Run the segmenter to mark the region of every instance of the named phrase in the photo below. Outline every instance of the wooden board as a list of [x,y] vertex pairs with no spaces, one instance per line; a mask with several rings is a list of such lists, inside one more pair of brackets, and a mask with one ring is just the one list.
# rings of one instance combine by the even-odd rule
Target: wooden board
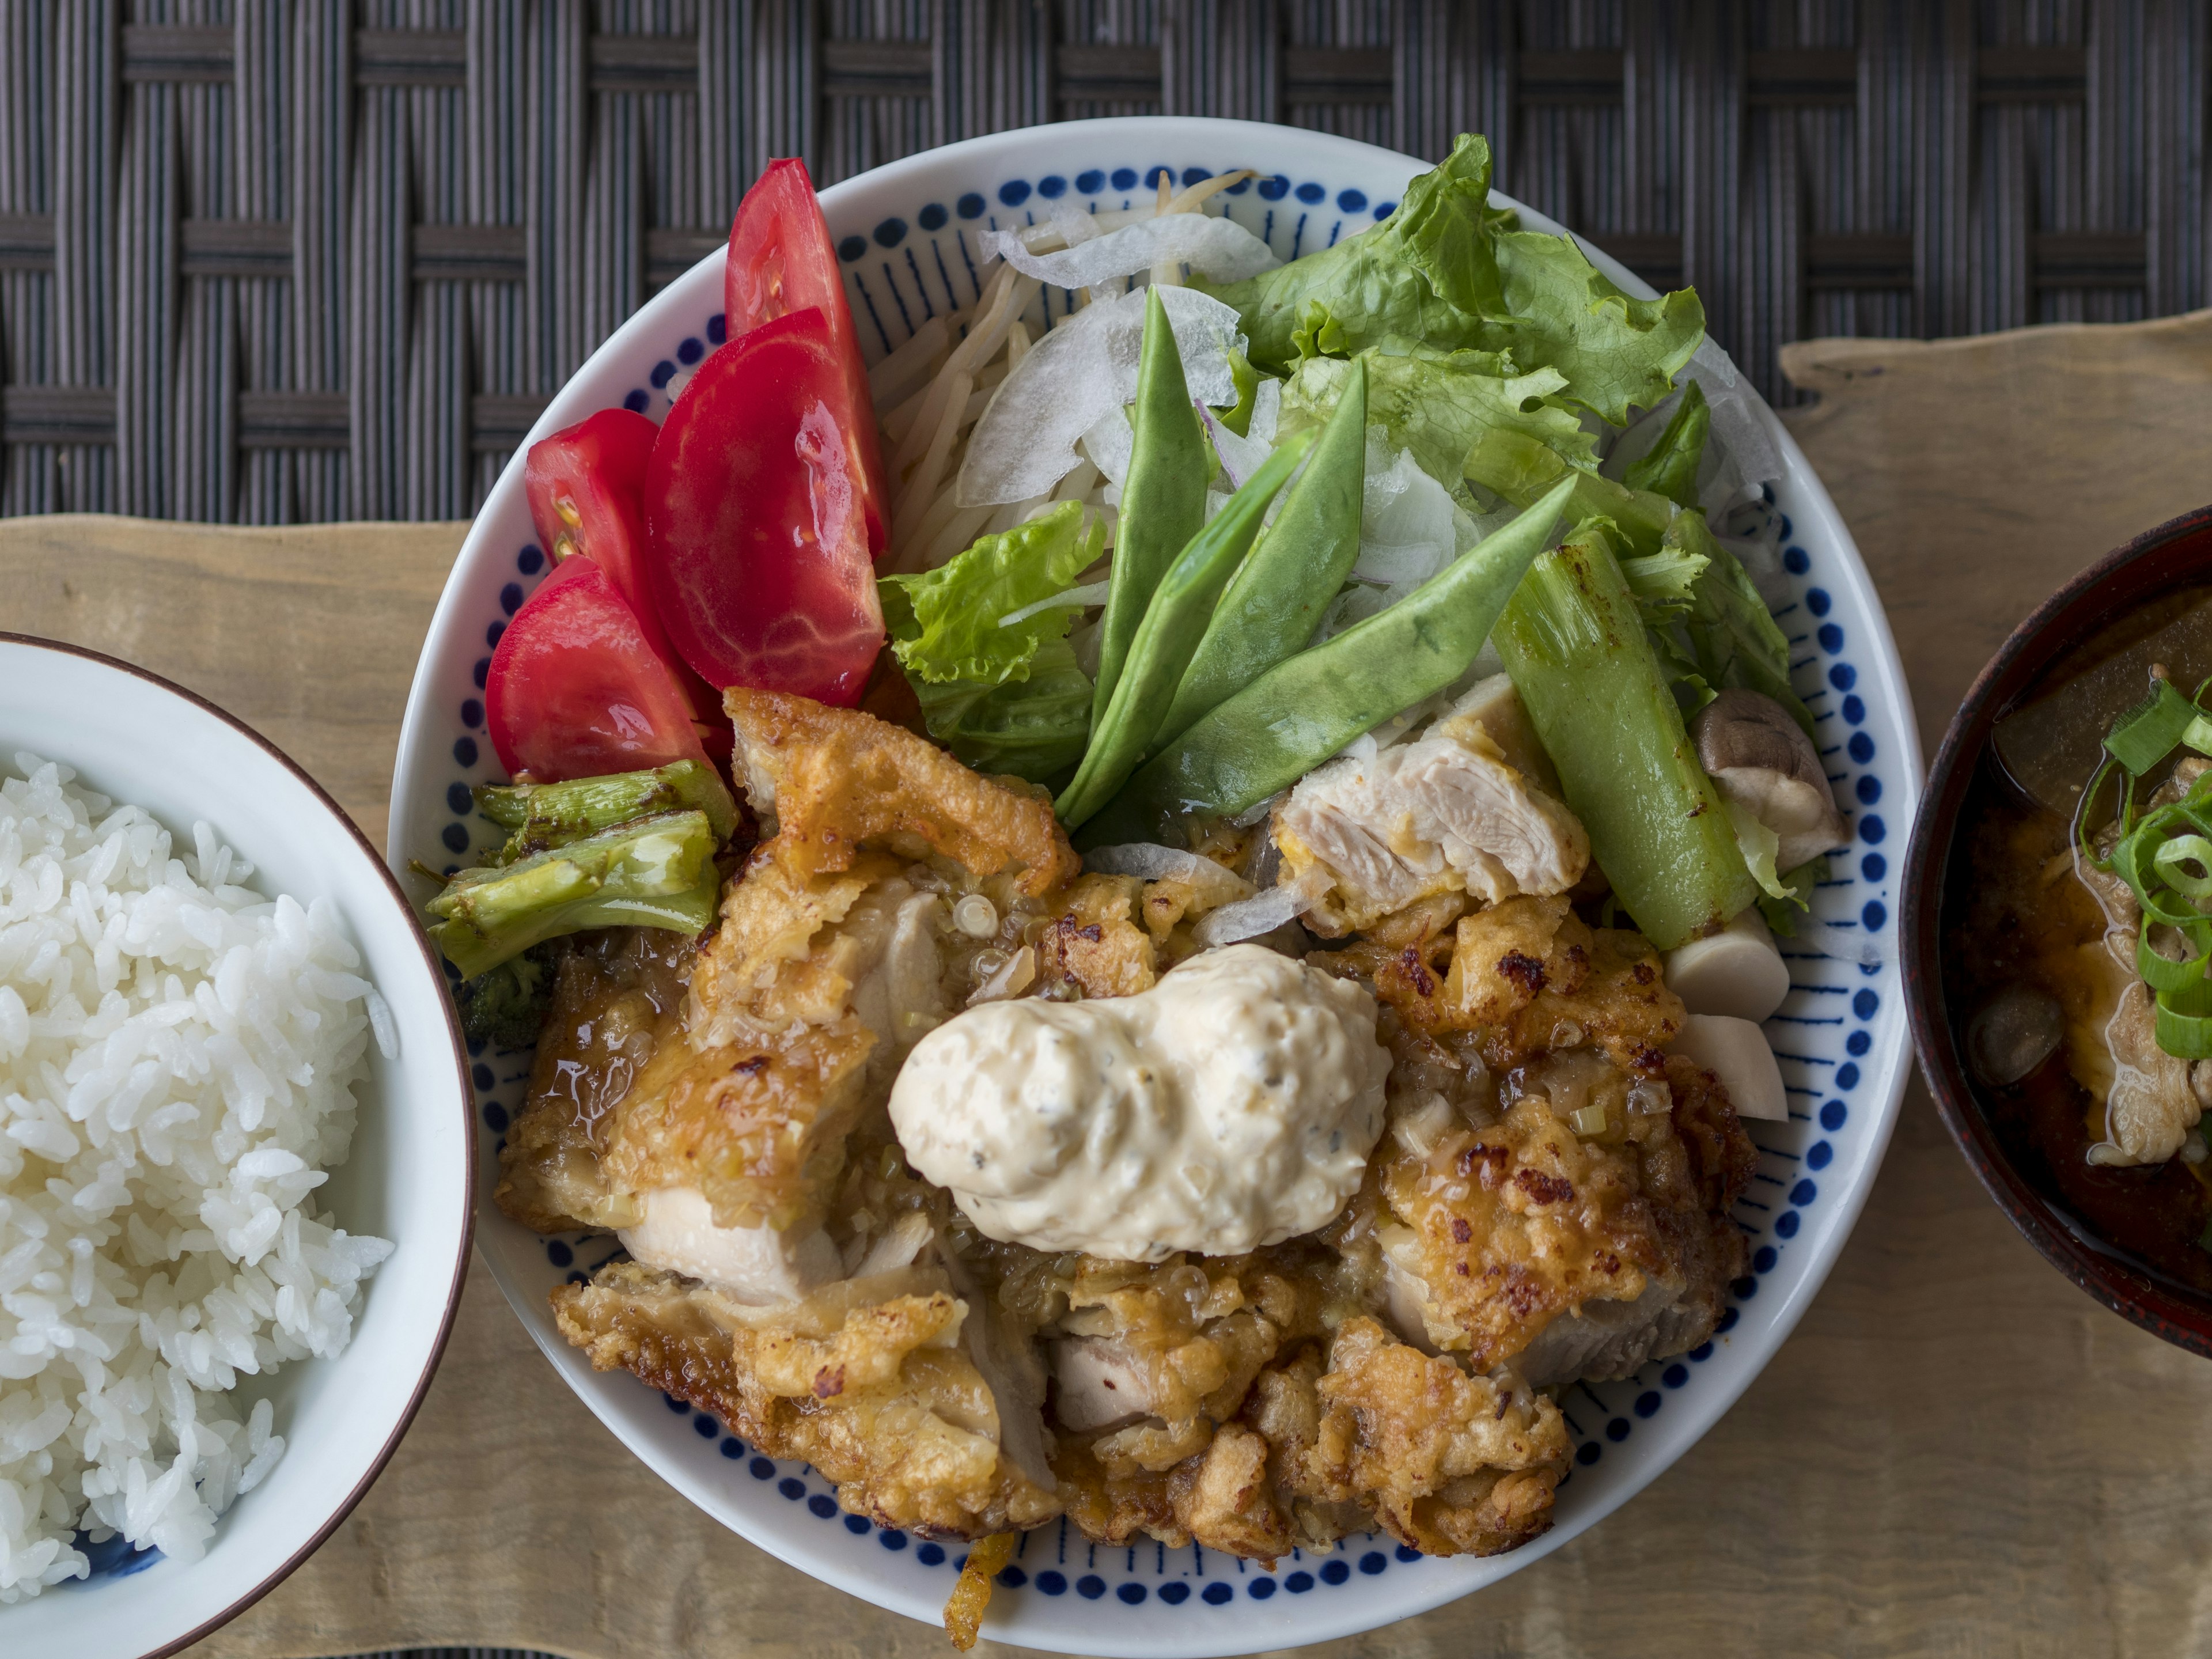
[[[1331,1659],[1525,1655],[2181,1653],[2212,1650],[2203,1470],[2212,1464],[2212,1370],[2101,1310],[2045,1267],[1984,1197],[1917,1085],[1870,1203],[1831,1281],[1775,1362],[1707,1438],[1621,1513],[1492,1590],[1382,1632],[1308,1651]],[[539,1646],[584,1659],[800,1659],[800,1656],[943,1656],[942,1635],[825,1589],[719,1528],[638,1466],[558,1382],[479,1268],[427,1407],[385,1477],[320,1553],[265,1601],[195,1650],[195,1659],[292,1659],[380,1647],[456,1644]],[[1831,341],[1791,348],[1791,374],[1824,395],[1796,428],[1860,539],[1890,608],[1931,747],[1963,688],[2010,625],[2065,575],[2137,531],[2212,495],[2201,446],[2212,424],[2212,316],[2118,330],[2057,329],[1937,345]],[[0,627],[65,636],[132,658],[216,696],[283,742],[376,830],[406,680],[459,526],[360,526],[255,533],[82,519],[0,523]]]

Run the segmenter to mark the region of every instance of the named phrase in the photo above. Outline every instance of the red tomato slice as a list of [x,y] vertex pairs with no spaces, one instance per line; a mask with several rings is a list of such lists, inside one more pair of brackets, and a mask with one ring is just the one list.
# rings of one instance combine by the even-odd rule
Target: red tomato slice
[[711,353],[672,409],[651,457],[646,494],[648,586],[674,645],[712,684],[792,692],[848,708],[860,699],[884,635],[861,511],[858,439],[843,412],[842,363],[821,311],[809,308],[763,325]]
[[511,777],[526,770],[538,781],[559,781],[705,758],[687,698],[614,583],[589,556],[575,555],[564,561],[514,616],[495,650],[485,689],[488,725],[495,749]]
[[719,694],[698,677],[670,644],[645,584],[642,564],[647,556],[642,501],[648,459],[660,428],[647,416],[626,408],[605,409],[531,447],[526,466],[526,488],[535,528],[556,564],[579,554],[589,555],[635,613],[648,644],[663,658],[691,705],[695,719],[712,726],[725,722]]
[[[526,467],[526,489],[537,532],[556,563],[578,553],[589,555],[635,609],[642,598],[641,563],[644,548],[641,499],[647,463],[659,428],[648,417],[625,408],[605,409],[530,447]],[[652,621],[640,614],[651,632]]]
[[742,201],[732,228],[726,267],[725,322],[729,339],[789,313],[811,307],[823,311],[846,383],[842,404],[832,404],[832,412],[857,439],[870,552],[879,560],[885,553],[890,520],[890,501],[867,375],[825,221],[803,160],[772,160]]

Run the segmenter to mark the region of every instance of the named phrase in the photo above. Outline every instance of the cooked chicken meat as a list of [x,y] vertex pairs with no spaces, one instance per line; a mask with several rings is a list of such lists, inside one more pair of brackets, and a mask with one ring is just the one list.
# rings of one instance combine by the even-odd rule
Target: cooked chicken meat
[[[1287,804],[1273,830],[1289,867],[1327,873],[1332,914],[1361,936],[1304,962],[1252,944],[1203,951],[1204,918],[1251,895],[1256,831],[1208,828],[1192,857],[1150,848],[1138,874],[1082,873],[1045,800],[1021,783],[980,778],[903,730],[792,698],[732,692],[741,774],[768,836],[725,887],[717,927],[693,948],[611,933],[563,965],[554,1023],[502,1157],[499,1202],[533,1227],[616,1231],[631,1254],[553,1297],[562,1332],[592,1358],[714,1412],[769,1455],[813,1462],[851,1511],[931,1537],[975,1538],[1066,1515],[1092,1540],[1193,1542],[1265,1560],[1376,1526],[1430,1553],[1508,1550],[1543,1531],[1570,1448],[1560,1413],[1531,1383],[1613,1374],[1703,1340],[1743,1250],[1726,1210],[1747,1174],[1748,1145],[1713,1079],[1665,1051],[1684,1018],[1640,935],[1585,926],[1564,896],[1587,864],[1587,842],[1536,777],[1542,759],[1507,687],[1494,686],[1401,750],[1383,777]],[[928,1056],[998,1029],[1074,1033],[1058,1072],[1006,1042],[1000,1135],[970,1133],[997,1073],[966,1050],[934,1072]],[[1103,1031],[1143,1014],[1173,1053],[1128,1044],[1122,1114],[1086,1109]],[[1022,1226],[981,1225],[975,1153],[1028,1181]],[[1384,854],[1323,865],[1289,823]],[[1165,1194],[1189,1211],[1188,1235],[1145,1208]],[[1176,1133],[1101,1139],[1106,1121]],[[1048,1127],[1065,1107],[1079,1137],[1012,1132]]]
[[1582,825],[1564,805],[1509,763],[1479,718],[1460,714],[1440,720],[1419,738],[1365,757],[1346,756],[1315,770],[1296,786],[1276,813],[1273,832],[1291,879],[1317,896],[1308,925],[1331,937],[1364,927],[1430,894],[1459,891],[1492,902],[1522,894],[1564,894],[1580,879],[1589,860],[1589,841]]
[[769,1310],[746,1308],[708,1288],[630,1261],[604,1267],[589,1285],[562,1285],[552,1297],[561,1331],[601,1369],[625,1368],[655,1387],[710,1411],[769,1455],[807,1461],[835,1484],[846,1510],[927,1537],[964,1538],[1040,1524],[1060,1511],[1055,1492],[1024,1470],[993,1390],[962,1343],[975,1310],[953,1294],[945,1271],[915,1269],[834,1285],[805,1300]]
[[[1601,1334],[1569,1324],[1533,1360],[1549,1382],[1565,1380],[1556,1368],[1587,1351],[1607,1376],[1700,1342],[1720,1316],[1729,1284],[1743,1273],[1743,1237],[1727,1212],[1750,1179],[1755,1154],[1717,1079],[1683,1057],[1664,1054],[1685,1018],[1642,936],[1585,927],[1559,899],[1517,899],[1459,921],[1455,933],[1365,963],[1358,947],[1335,954],[1341,969],[1365,967],[1401,1022],[1391,1129],[1369,1163],[1368,1184],[1343,1226],[1348,1241],[1372,1231],[1392,1316],[1407,1339],[1467,1358],[1477,1370],[1521,1360],[1552,1325],[1606,1304],[1633,1306],[1633,1318],[1607,1310]],[[1433,957],[1449,936],[1449,965]]]

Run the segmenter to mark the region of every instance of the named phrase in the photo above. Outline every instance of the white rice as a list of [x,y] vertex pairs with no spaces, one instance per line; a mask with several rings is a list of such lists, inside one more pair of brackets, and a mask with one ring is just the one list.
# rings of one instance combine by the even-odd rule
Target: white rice
[[89,1571],[76,1532],[198,1560],[228,1504],[263,1480],[284,1449],[265,1399],[242,1413],[229,1391],[289,1360],[337,1355],[348,1343],[362,1282],[393,1247],[338,1230],[310,1197],[347,1153],[372,1036],[386,1039],[391,1021],[328,901],[269,900],[245,885],[253,871],[198,823],[191,852],[173,857],[171,836],[145,812],[73,787],[71,770],[19,753],[14,776],[0,767],[0,1605]]

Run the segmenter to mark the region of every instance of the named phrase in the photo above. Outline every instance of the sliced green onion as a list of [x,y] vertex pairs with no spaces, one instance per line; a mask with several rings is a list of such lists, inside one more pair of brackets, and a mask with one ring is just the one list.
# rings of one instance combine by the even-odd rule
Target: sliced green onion
[[2183,740],[2184,734],[2201,716],[2201,710],[2167,681],[2162,679],[2143,702],[2120,716],[2105,741],[2105,747],[2129,772],[2139,776],[2151,770]]
[[[2212,983],[2206,979],[2207,969],[2212,967],[2212,951],[2201,939],[2191,940],[2203,953],[2191,960],[2177,961],[2161,955],[2152,948],[2148,939],[2153,921],[2147,914],[2141,923],[2136,950],[2136,971],[2153,992],[2161,994],[2183,992],[2194,982]],[[2212,934],[2212,926],[2197,930]]]
[[2156,1010],[2155,1036],[2159,1047],[2170,1055],[2190,1060],[2212,1059],[2212,1016],[2181,1014],[2171,1011],[2161,1003]]
[[2212,896],[2212,842],[2201,834],[2187,834],[2162,842],[2153,856],[2154,866],[2170,886],[2192,900]]
[[[2074,848],[2078,858],[2103,872],[2112,870],[2112,860],[2097,856],[2087,840],[2095,800],[2106,778],[2118,770],[2123,780],[2123,803],[2132,779],[2109,754],[2100,763],[2076,805],[2072,828]],[[2124,804],[2120,813],[2124,821]]]

